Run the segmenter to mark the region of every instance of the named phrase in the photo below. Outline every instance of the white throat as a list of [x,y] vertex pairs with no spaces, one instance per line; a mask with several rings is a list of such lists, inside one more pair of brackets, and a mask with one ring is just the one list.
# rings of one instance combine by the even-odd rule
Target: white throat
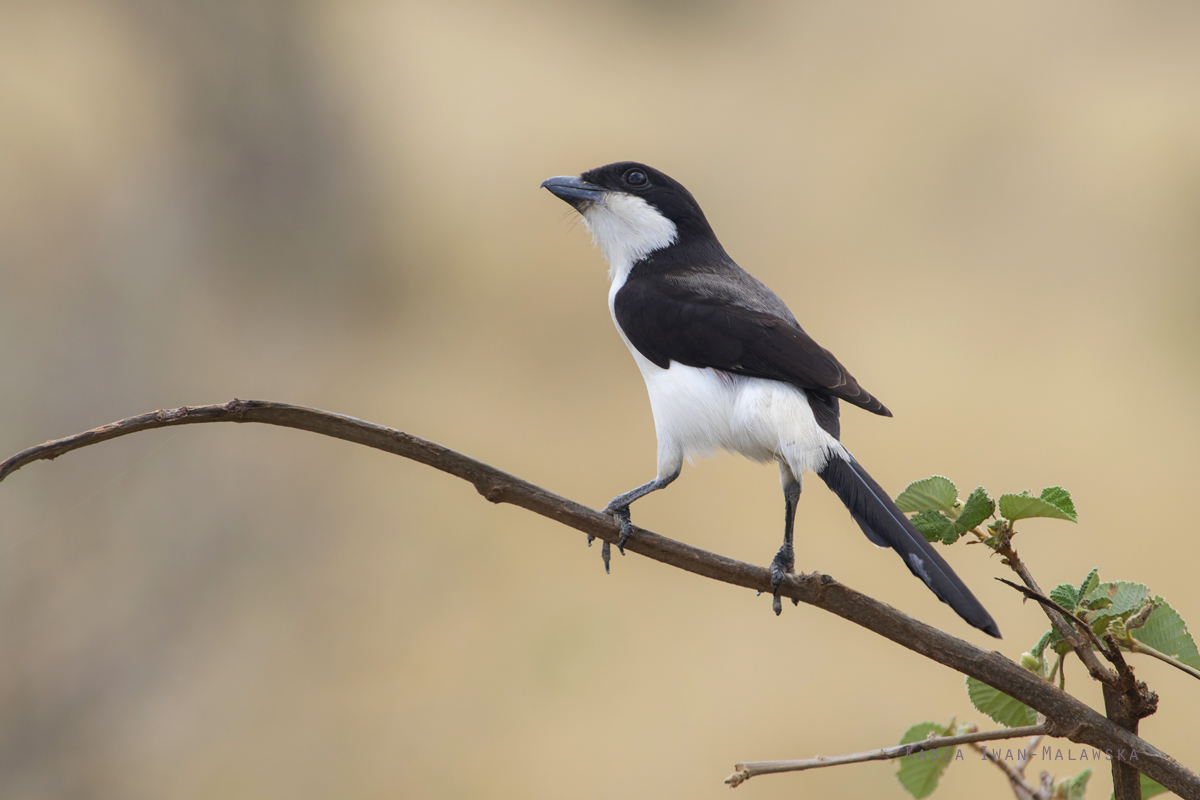
[[603,200],[591,203],[582,210],[583,222],[610,266],[609,275],[614,284],[623,284],[634,263],[655,251],[667,247],[676,241],[677,229],[674,223],[640,197],[618,192],[605,193]]

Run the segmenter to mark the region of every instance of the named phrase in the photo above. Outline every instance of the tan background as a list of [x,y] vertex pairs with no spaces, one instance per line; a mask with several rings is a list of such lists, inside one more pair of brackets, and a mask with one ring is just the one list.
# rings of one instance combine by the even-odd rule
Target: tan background
[[[565,205],[537,187],[541,179],[631,157],[660,167],[693,189],[732,255],[785,298],[806,327],[897,413],[893,421],[847,410],[844,440],[889,490],[936,471],[998,493],[1061,483],[1075,492],[1081,523],[1030,522],[1017,541],[1043,585],[1079,580],[1096,564],[1105,578],[1143,579],[1200,626],[1194,513],[1200,428],[1200,6],[1190,2],[792,3],[492,2],[12,0],[0,3],[0,451],[6,452],[146,410],[252,396],[336,410],[427,436],[596,507],[653,474],[653,428],[640,377],[607,317],[605,267]],[[0,486],[0,795],[6,798],[728,797],[721,782],[737,760],[832,755],[891,744],[916,721],[974,718],[959,676],[809,607],[771,616],[767,599],[627,556],[607,576],[580,536],[514,508],[489,506],[468,485],[399,459],[291,430],[211,426],[141,435],[26,468]],[[782,505],[774,469],[727,457],[689,468],[672,489],[639,505],[634,519],[660,532],[761,565],[779,544]],[[810,481],[799,511],[800,568],[818,569],[988,647],[885,553],[872,549],[820,481]],[[738,797],[902,797],[890,764],[755,779]],[[1145,736],[1196,768],[1198,685],[1158,663],[1137,663],[1163,701]],[[972,548],[948,556],[997,617],[1014,659],[1047,627],[1041,613],[990,579],[1004,569]],[[1010,797],[998,771],[973,761],[952,768],[941,796]],[[1100,702],[1072,660],[1067,685]],[[1090,796],[1110,792],[1103,767]]]

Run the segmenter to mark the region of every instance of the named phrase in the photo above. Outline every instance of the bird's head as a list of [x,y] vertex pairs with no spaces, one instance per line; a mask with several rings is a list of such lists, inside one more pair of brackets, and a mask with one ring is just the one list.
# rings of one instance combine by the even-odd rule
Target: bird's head
[[682,241],[716,240],[714,234],[697,202],[687,189],[664,173],[641,163],[627,161],[610,164],[585,172],[579,177],[563,176],[547,179],[541,185],[576,209],[614,271],[622,270],[651,254]]

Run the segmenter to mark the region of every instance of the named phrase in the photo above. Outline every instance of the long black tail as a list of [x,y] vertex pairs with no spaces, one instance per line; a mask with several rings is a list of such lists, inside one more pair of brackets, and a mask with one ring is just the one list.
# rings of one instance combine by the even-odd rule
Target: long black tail
[[828,463],[818,474],[847,507],[852,516],[870,540],[878,545],[892,548],[901,556],[909,570],[926,584],[932,592],[971,625],[999,639],[1000,632],[992,617],[945,561],[896,506],[889,496],[852,456],[832,454]]

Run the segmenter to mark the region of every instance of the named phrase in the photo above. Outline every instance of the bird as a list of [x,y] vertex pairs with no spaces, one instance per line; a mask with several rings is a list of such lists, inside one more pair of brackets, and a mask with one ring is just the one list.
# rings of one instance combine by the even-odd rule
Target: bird
[[[551,177],[540,185],[573,207],[609,265],[608,307],[618,332],[632,355],[647,387],[657,438],[656,478],[612,499],[603,511],[620,522],[620,552],[634,532],[629,505],[678,479],[684,459],[728,450],[761,463],[777,462],[785,501],[784,541],[769,565],[773,611],[780,614],[780,585],[795,568],[793,533],[804,474],[814,472],[838,496],[871,543],[893,549],[912,573],[969,624],[999,639],[1000,630],[984,606],[841,442],[839,401],[888,418],[892,413],[802,328],[784,302],[728,256],[695,198],[681,183],[645,164],[626,160],[595,168],[579,175]],[[607,572],[609,557],[607,541],[603,553]]]

